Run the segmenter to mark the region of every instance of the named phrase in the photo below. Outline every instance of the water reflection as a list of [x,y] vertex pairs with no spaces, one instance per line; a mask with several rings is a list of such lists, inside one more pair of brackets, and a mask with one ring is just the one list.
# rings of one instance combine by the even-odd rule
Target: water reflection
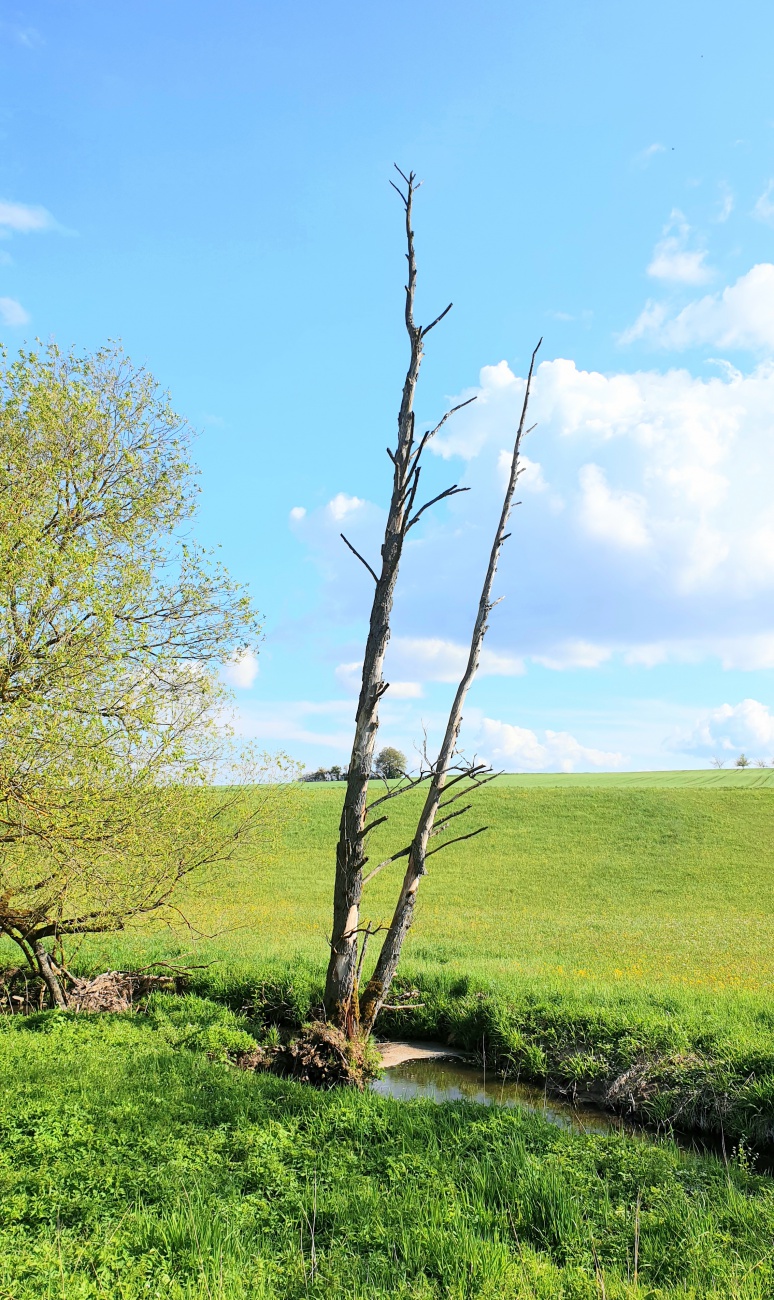
[[578,1132],[610,1133],[628,1129],[621,1119],[590,1106],[578,1108],[546,1094],[543,1090],[528,1084],[506,1080],[486,1074],[481,1069],[449,1059],[409,1061],[388,1069],[382,1078],[373,1082],[373,1090],[382,1095],[400,1099],[427,1098],[437,1102],[465,1100],[491,1105],[520,1106],[539,1113],[551,1123]]

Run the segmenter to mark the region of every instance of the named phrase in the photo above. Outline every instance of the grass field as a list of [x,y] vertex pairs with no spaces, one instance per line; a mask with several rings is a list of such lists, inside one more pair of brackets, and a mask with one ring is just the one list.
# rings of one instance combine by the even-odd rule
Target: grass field
[[[757,785],[758,773],[698,773],[734,784],[681,785],[675,778],[696,774],[653,774],[666,783],[623,785],[629,777],[553,778],[506,778],[480,792],[467,823],[489,825],[488,833],[436,856],[421,888],[415,925],[405,950],[408,963],[500,980],[527,975],[585,983],[770,991],[774,977],[774,791]],[[218,936],[199,947],[232,962],[302,958],[321,965],[327,960],[335,841],[343,788],[322,784],[301,786],[298,818],[273,861],[243,866],[189,898],[185,910],[202,930]],[[416,796],[394,802],[388,827],[378,829],[368,847],[373,863],[408,841],[419,804]],[[400,863],[384,871],[365,891],[364,915],[376,921],[389,918],[399,880]],[[108,965],[128,943],[114,938],[91,945],[92,960]]]
[[[709,1130],[725,1140],[730,1164],[682,1156],[675,1148],[626,1137],[560,1133],[535,1116],[313,1091],[275,1079],[247,1076],[217,1059],[242,1039],[305,1020],[318,1000],[326,956],[340,785],[303,786],[296,818],[272,862],[255,861],[189,895],[185,911],[211,937],[194,942],[188,932],[114,936],[90,942],[76,957],[83,969],[141,965],[155,955],[214,964],[194,975],[191,995],[154,999],[146,1016],[79,1018],[57,1013],[0,1021],[0,1300],[90,1300],[94,1297],[387,1297],[565,1300],[714,1297],[760,1300],[774,1293],[774,1194],[769,1177],[754,1177],[742,1139],[771,1147],[774,1137],[774,797],[758,772],[500,779],[480,795],[475,813],[490,832],[433,859],[406,952],[403,980],[420,988],[422,1007],[385,1016],[387,1034],[447,1038],[485,1056],[488,1066],[601,1096],[620,1085],[641,1118]],[[373,862],[406,842],[418,804],[409,797],[394,804],[390,827],[371,846]],[[393,867],[368,887],[365,917],[388,918],[399,878]]]

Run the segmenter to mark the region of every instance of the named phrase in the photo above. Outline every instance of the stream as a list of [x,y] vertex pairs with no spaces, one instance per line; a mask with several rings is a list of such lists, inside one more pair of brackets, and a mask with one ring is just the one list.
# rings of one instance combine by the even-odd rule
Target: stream
[[578,1107],[546,1094],[543,1089],[524,1083],[505,1080],[478,1067],[452,1058],[408,1059],[386,1069],[383,1077],[373,1082],[372,1089],[379,1094],[403,1100],[426,1098],[438,1102],[465,1100],[488,1105],[519,1106],[540,1114],[551,1123],[576,1132],[610,1133],[636,1130],[618,1117],[588,1104]]

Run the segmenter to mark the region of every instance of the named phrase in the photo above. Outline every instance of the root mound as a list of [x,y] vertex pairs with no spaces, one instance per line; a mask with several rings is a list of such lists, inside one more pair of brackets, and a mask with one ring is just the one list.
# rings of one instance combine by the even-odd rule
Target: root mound
[[275,1072],[319,1087],[328,1088],[340,1085],[354,1085],[362,1090],[366,1081],[374,1072],[368,1045],[360,1041],[351,1042],[338,1030],[321,1022],[314,1022],[305,1028],[298,1037],[277,1051],[273,1066]]

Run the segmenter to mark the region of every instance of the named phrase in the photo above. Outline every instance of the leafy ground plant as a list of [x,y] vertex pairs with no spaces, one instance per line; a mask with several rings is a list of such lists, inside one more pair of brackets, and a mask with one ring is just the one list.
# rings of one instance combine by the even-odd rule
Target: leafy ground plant
[[248,1032],[239,1017],[207,999],[155,997],[146,1016],[80,1017],[56,1011],[5,1020],[0,1039],[0,1297],[16,1300],[50,1297],[192,1298],[301,1297],[469,1297],[614,1298],[729,1297],[760,1300],[774,1290],[774,1194],[769,1180],[752,1174],[743,1160],[723,1163],[686,1156],[670,1144],[564,1132],[527,1113],[466,1105],[403,1104],[352,1090],[321,1092],[289,1081],[240,1073],[217,1059],[218,1047]]

